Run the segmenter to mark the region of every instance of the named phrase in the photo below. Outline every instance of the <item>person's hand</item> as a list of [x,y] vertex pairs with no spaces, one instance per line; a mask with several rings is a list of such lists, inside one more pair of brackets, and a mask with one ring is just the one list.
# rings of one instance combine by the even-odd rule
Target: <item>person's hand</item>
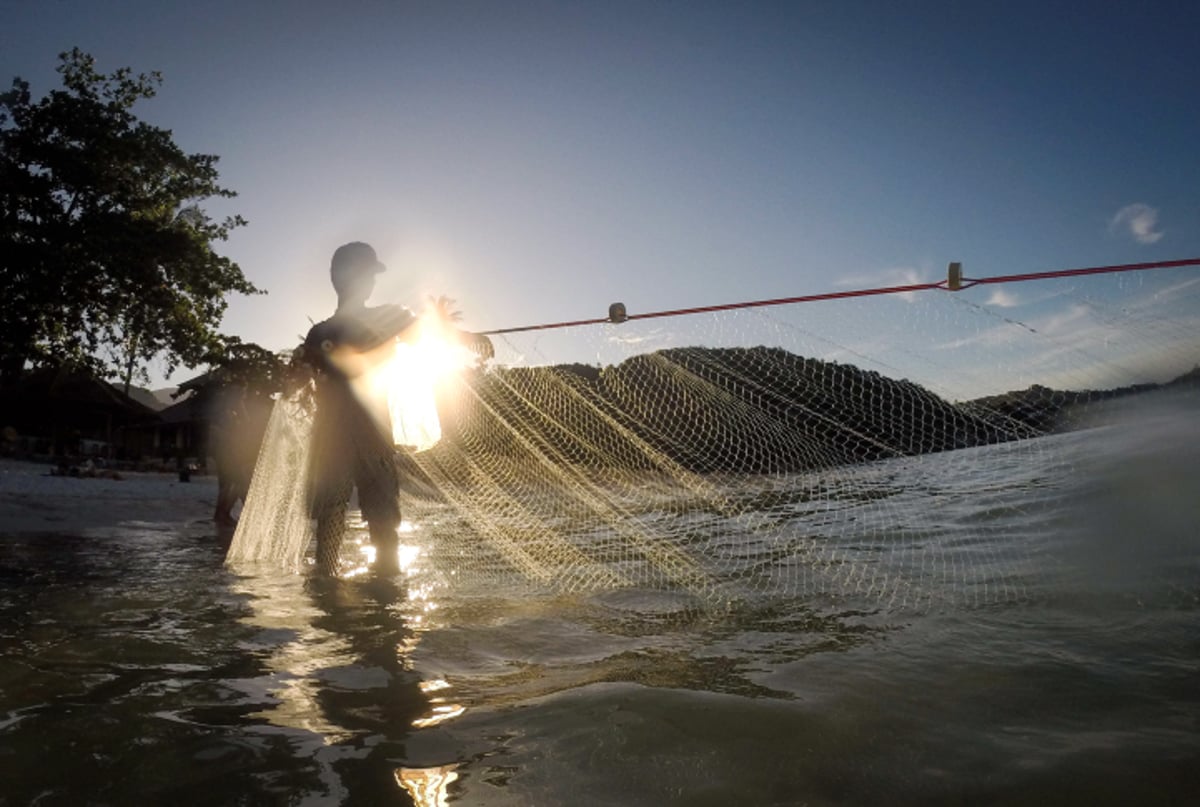
[[435,298],[431,295],[428,299],[430,304],[435,314],[441,323],[447,325],[460,321],[463,316],[461,312],[454,309],[455,300],[444,295]]
[[495,354],[494,347],[490,339],[486,335],[472,333],[467,335],[466,345],[471,351],[475,353],[479,360],[481,362],[494,358]]

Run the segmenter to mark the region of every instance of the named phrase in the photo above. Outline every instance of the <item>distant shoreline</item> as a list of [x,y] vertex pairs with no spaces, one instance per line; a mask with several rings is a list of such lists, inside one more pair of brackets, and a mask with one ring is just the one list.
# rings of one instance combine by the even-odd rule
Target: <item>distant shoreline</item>
[[0,536],[36,532],[80,534],[117,527],[123,524],[159,525],[171,529],[204,524],[215,530],[211,520],[216,498],[216,480],[214,476],[193,476],[189,482],[181,482],[177,474],[134,472],[120,472],[121,479],[51,476],[52,465],[18,460],[0,459]]

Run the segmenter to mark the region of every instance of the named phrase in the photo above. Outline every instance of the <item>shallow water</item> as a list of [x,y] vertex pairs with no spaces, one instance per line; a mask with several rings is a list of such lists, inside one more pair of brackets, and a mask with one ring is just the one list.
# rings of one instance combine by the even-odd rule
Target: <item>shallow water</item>
[[[161,519],[69,534],[21,532],[0,537],[0,804],[483,804],[487,805],[1154,804],[1187,803],[1200,787],[1200,557],[1194,524],[1200,513],[1199,439],[1189,419],[1169,414],[1041,441],[881,464],[863,471],[862,514],[882,523],[869,541],[858,535],[830,549],[841,564],[836,586],[808,584],[801,564],[784,558],[754,587],[718,605],[675,591],[632,588],[559,596],[496,578],[448,584],[446,576],[323,581],[261,567],[226,568],[209,524]],[[819,535],[822,510],[774,495],[769,500]]]

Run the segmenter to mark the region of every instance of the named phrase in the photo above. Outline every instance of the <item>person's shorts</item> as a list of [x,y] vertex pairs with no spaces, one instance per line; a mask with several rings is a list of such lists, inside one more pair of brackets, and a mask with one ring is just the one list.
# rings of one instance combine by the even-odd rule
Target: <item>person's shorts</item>
[[401,520],[399,504],[399,475],[394,448],[372,425],[354,427],[344,421],[340,424],[319,418],[314,425],[312,450],[309,465],[309,510],[311,518],[319,518],[348,502],[353,488],[357,488],[359,504],[364,518],[372,525],[398,526]]

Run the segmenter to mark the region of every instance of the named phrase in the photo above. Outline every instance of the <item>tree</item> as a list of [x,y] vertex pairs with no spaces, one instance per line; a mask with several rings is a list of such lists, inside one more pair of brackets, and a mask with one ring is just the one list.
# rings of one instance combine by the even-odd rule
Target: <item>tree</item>
[[267,350],[254,342],[242,342],[238,337],[227,337],[220,347],[205,358],[209,368],[206,373],[179,386],[175,396],[181,396],[189,391],[201,396],[228,386],[246,390],[251,395],[269,398],[294,386],[293,378],[297,373],[292,354]]
[[174,143],[171,132],[139,120],[131,110],[138,101],[154,97],[162,80],[159,73],[135,75],[126,67],[107,75],[96,72],[93,58],[77,48],[59,56],[63,87],[33,101],[28,83],[16,77],[11,90],[0,95],[0,285],[6,298],[0,314],[0,384],[22,374],[27,367],[69,361],[129,385],[134,376],[144,379],[147,360],[161,354],[169,368],[198,365],[222,345],[218,328],[230,293],[261,293],[232,261],[215,253],[213,245],[247,222],[238,215],[214,221],[200,205],[207,200],[237,195],[218,184],[217,156],[185,153]]

